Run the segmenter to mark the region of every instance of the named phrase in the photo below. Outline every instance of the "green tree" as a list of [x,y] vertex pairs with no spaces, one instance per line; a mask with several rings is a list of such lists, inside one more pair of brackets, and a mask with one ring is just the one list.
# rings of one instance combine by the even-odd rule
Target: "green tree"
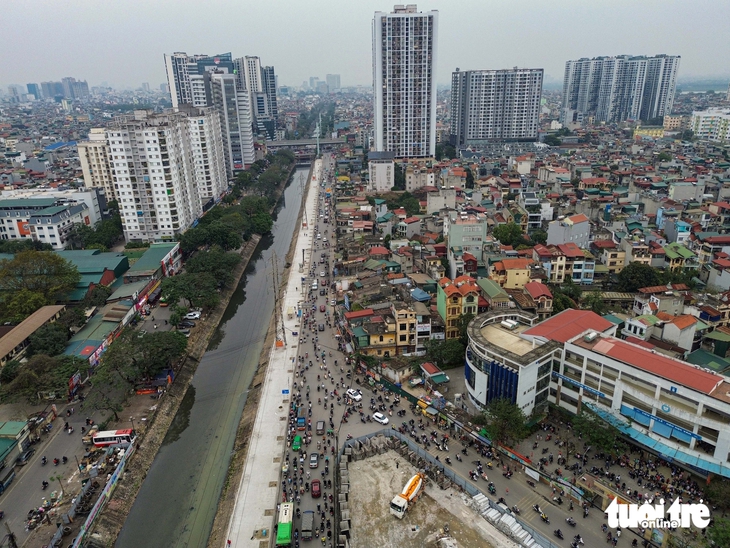
[[86,308],[105,306],[107,299],[113,294],[113,289],[103,285],[96,285],[83,300],[83,306]]
[[649,265],[636,262],[631,262],[617,275],[619,291],[634,292],[643,287],[655,286],[661,284],[661,277],[657,270]]
[[17,375],[19,370],[21,366],[20,362],[13,360],[9,360],[0,370],[0,385],[5,385],[13,381]]
[[213,275],[207,272],[199,273],[191,273],[185,272],[176,276],[163,279],[161,293],[167,302],[172,302],[176,303],[183,299],[187,301],[189,307],[213,307],[219,302],[219,296],[217,290],[217,282]]
[[539,229],[534,231],[530,235],[530,240],[535,244],[540,244],[545,245],[547,241],[547,233],[543,230]]
[[544,138],[543,142],[548,145],[551,146],[559,146],[563,143],[562,142],[557,136],[553,135],[548,135]]
[[620,440],[618,430],[601,419],[583,406],[581,413],[573,417],[572,421],[574,434],[598,452],[615,453],[623,444]]
[[521,408],[507,398],[501,398],[489,402],[486,409],[478,419],[480,424],[483,424],[490,435],[492,442],[505,445],[509,447],[513,447],[527,436],[528,432],[527,424],[527,418]]
[[[714,476],[711,481],[704,489],[706,498],[712,502],[712,504],[721,508],[726,509],[730,508],[730,481],[726,478],[718,476]],[[2,372],[0,372],[0,381],[2,381]]]
[[51,304],[42,294],[25,289],[21,290],[8,296],[5,305],[5,312],[6,318],[16,323],[21,321],[29,316],[43,306]]
[[42,326],[33,333],[29,338],[30,344],[26,352],[29,357],[38,354],[43,354],[49,356],[56,356],[62,353],[65,349],[68,338],[68,330],[62,325],[55,323],[51,323]]
[[575,308],[575,303],[567,296],[561,293],[554,292],[553,305],[553,314],[557,314],[567,309]]
[[68,381],[78,371],[88,365],[85,361],[71,356],[62,356],[52,357],[42,354],[31,356],[26,363],[19,365],[17,374],[11,382],[1,387],[0,392],[4,401],[18,401],[22,399],[34,404],[38,403],[39,399],[42,395],[54,394],[56,399],[65,400],[68,392]]
[[443,341],[432,339],[425,342],[426,353],[430,360],[442,369],[447,369],[464,365],[464,358],[465,348],[458,339],[450,339]]
[[493,230],[493,236],[503,244],[509,246],[522,243],[524,235],[520,226],[513,222],[503,224],[496,226]]
[[467,189],[473,189],[474,187],[474,176],[470,168],[468,168],[464,171],[466,171],[466,183],[465,185]]
[[672,157],[670,153],[665,152],[661,152],[658,156],[657,158],[659,162],[666,162],[671,161]]
[[66,308],[61,314],[56,323],[63,326],[69,331],[73,328],[77,328],[83,326],[86,322],[86,317],[83,311],[77,307]]
[[465,350],[467,346],[469,341],[468,336],[467,329],[469,324],[475,316],[471,313],[467,313],[460,316],[457,323],[459,330],[459,340]]
[[219,246],[215,246],[208,250],[199,252],[189,259],[185,266],[187,272],[192,273],[210,273],[217,280],[220,287],[224,287],[230,284],[233,279],[233,270],[241,262],[241,257],[238,253],[230,252],[226,253]]
[[712,525],[706,529],[706,540],[707,546],[714,548],[721,548],[730,546],[730,519],[722,517],[718,517],[713,519]]
[[42,296],[46,303],[54,303],[61,299],[74,288],[80,279],[80,274],[74,265],[54,252],[36,251],[21,251],[13,259],[0,261],[0,290],[7,298],[24,290]]
[[597,314],[602,315],[608,313],[608,308],[602,296],[601,292],[596,291],[592,291],[583,293],[582,303],[584,308],[590,309]]

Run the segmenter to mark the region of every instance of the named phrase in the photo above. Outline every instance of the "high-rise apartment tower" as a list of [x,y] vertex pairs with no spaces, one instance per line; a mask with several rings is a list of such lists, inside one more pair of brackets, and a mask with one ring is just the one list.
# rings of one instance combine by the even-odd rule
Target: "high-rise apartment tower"
[[592,59],[585,58],[566,62],[563,91],[563,101],[561,113],[561,122],[569,124],[578,120],[593,117],[595,122],[621,122],[629,119],[646,120],[657,118],[671,113],[675,92],[677,74],[680,62],[680,56],[670,56],[661,54],[652,57],[638,56],[599,57]]
[[436,133],[436,87],[435,74],[437,54],[438,11],[418,12],[416,5],[395,5],[393,13],[376,12],[373,21],[373,66],[375,151],[392,151],[396,158],[409,158],[430,157],[435,155]]
[[493,142],[533,141],[537,139],[543,75],[543,69],[515,69],[493,70],[456,71],[452,73],[451,104],[451,142],[454,146],[463,147]]

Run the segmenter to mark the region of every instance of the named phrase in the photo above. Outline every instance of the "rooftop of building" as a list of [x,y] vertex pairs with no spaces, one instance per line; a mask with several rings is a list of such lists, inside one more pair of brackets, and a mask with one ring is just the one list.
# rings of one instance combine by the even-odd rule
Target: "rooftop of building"
[[176,241],[169,243],[152,243],[150,247],[140,259],[134,263],[126,273],[126,276],[132,277],[136,276],[153,275],[161,266],[162,259],[174,248],[179,245]]
[[513,330],[508,330],[502,327],[500,323],[490,323],[481,328],[481,333],[492,345],[509,351],[520,356],[523,356],[531,351],[535,347],[532,343],[521,337],[522,333],[527,330],[529,326],[521,324]]
[[5,356],[18,346],[39,328],[64,309],[66,305],[52,305],[41,307],[0,339],[0,357]]
[[526,336],[537,337],[548,340],[564,343],[588,329],[603,332],[616,325],[608,320],[589,310],[583,310],[567,309],[524,331]]

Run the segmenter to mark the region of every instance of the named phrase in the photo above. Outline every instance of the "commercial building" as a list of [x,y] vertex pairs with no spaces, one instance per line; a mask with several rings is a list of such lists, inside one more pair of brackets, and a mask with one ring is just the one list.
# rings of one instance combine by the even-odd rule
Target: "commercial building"
[[[192,125],[209,125],[213,127],[220,123],[218,116],[212,109],[195,109],[191,107],[185,112],[170,112],[155,114],[151,111],[137,111],[133,114],[115,118],[107,132],[110,149],[113,176],[126,240],[150,242],[173,239],[192,225],[202,212],[202,208],[199,188],[217,188],[220,179],[225,180],[225,173],[220,172],[220,162],[209,163],[216,156],[223,156],[218,140],[203,144],[200,140],[200,134],[191,130]],[[209,147],[217,147],[220,152],[211,153]],[[198,161],[208,163],[195,167]]]
[[275,68],[270,66],[262,67],[259,56],[247,56],[236,60],[239,73],[243,69],[243,80],[249,95],[253,122],[259,134],[264,134],[270,140],[276,140],[276,121],[278,114]]
[[566,62],[563,90],[563,101],[560,120],[564,125],[576,123],[576,116],[580,116],[584,120],[592,118],[596,122],[621,122],[629,119],[638,120],[648,120],[670,114],[674,100],[676,85],[676,78],[680,61],[680,56],[657,55],[652,57],[638,56],[599,57],[592,59],[583,58]]
[[114,187],[109,154],[109,146],[106,137],[106,130],[102,128],[91,128],[87,141],[76,142],[85,187],[101,189],[108,201],[117,199]]
[[689,128],[693,131],[695,136],[701,140],[725,143],[730,139],[730,109],[726,108],[711,108],[704,111],[694,111],[691,116]]
[[238,90],[236,83],[236,75],[219,72],[210,73],[211,104],[218,115],[220,137],[214,134],[215,129],[211,127],[214,138],[222,141],[223,159],[225,169],[229,177],[238,171],[250,166],[255,160],[255,155],[248,94],[245,90]]
[[543,69],[521,69],[515,68],[504,70],[483,70],[461,71],[457,69],[452,75],[451,100],[451,144],[457,147],[465,147],[493,142],[533,141],[537,139],[543,76]]
[[375,12],[373,23],[373,66],[375,151],[392,151],[396,158],[408,158],[431,157],[435,155],[436,135],[436,86],[435,75],[437,55],[438,11],[418,12],[416,5],[397,5],[392,13]]
[[42,91],[41,87],[37,84],[33,83],[30,83],[26,85],[28,94],[29,94],[33,95],[36,100],[38,100],[42,99]]

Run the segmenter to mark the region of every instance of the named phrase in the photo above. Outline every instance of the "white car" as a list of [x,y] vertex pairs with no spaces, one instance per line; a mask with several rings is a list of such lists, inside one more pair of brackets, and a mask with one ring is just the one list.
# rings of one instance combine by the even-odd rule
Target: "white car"
[[362,396],[360,392],[354,389],[348,389],[346,393],[348,397],[355,401],[355,402],[359,402],[362,400]]
[[190,312],[185,315],[185,319],[190,320],[199,320],[202,314],[198,311],[192,311],[194,312]]
[[320,273],[320,277],[325,277],[326,275],[325,271],[321,271]]
[[379,412],[377,412],[373,414],[373,420],[374,420],[379,423],[385,425],[389,423],[389,419],[386,416]]

